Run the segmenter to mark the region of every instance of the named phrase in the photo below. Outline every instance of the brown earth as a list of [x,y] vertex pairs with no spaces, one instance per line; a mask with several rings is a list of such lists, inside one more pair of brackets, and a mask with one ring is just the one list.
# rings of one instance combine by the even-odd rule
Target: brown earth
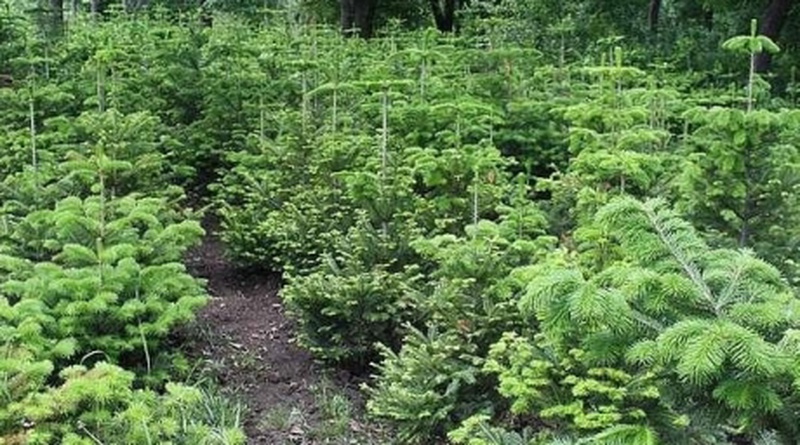
[[197,321],[189,334],[189,354],[203,362],[203,366],[214,376],[224,392],[245,404],[244,428],[250,444],[383,444],[389,442],[378,427],[363,421],[363,400],[358,390],[358,382],[346,374],[328,371],[314,361],[310,354],[298,345],[294,337],[294,325],[285,312],[279,294],[281,280],[278,274],[248,272],[235,268],[224,254],[224,245],[213,233],[215,224],[208,222],[208,233],[203,244],[188,255],[187,265],[194,275],[206,279],[211,301],[198,315]]

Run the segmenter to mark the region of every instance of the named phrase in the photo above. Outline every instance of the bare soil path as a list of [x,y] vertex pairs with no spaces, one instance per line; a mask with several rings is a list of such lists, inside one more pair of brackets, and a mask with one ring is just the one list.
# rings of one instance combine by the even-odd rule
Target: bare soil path
[[213,234],[216,224],[210,221],[205,229],[209,232],[202,245],[187,255],[187,265],[194,275],[207,280],[211,301],[198,315],[197,322],[189,334],[189,354],[201,360],[225,392],[246,405],[244,427],[250,444],[384,444],[388,442],[378,428],[362,421],[363,405],[356,383],[347,375],[332,376],[314,361],[309,353],[295,343],[293,322],[286,315],[279,295],[280,275],[246,272],[234,267],[224,255],[224,244]]

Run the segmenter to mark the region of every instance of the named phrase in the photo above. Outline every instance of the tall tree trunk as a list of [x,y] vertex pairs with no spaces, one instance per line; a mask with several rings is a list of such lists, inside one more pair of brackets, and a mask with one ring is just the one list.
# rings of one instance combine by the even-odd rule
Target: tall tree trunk
[[458,4],[458,0],[444,0],[444,4],[439,0],[429,0],[437,28],[443,32],[453,32],[455,27],[455,14]]
[[[784,26],[791,10],[795,3],[795,0],[772,0],[765,11],[761,19],[759,33],[777,41]],[[769,70],[771,66],[772,58],[770,54],[765,52],[758,55],[756,59],[755,68],[757,72],[765,72]]]
[[714,21],[714,10],[710,7],[704,11],[703,18],[704,24],[707,30],[711,31],[712,29],[713,31]]
[[662,0],[651,0],[649,7],[648,15],[648,19],[650,30],[654,33],[658,32],[658,27],[660,15],[662,4]]
[[358,28],[357,35],[363,38],[370,38],[372,35],[375,10],[377,0],[341,0],[340,5],[340,11],[341,15],[340,19],[342,30],[346,35],[354,35],[353,29]]
[[343,33],[348,34],[355,26],[355,8],[354,4],[355,0],[340,0],[340,20],[342,31]]
[[63,29],[64,21],[64,17],[63,0],[49,0],[50,7],[50,11],[51,32],[55,35],[59,35]]
[[372,37],[373,27],[373,20],[375,13],[376,0],[355,0],[356,5],[355,16],[355,23],[359,30],[359,36],[366,39]]

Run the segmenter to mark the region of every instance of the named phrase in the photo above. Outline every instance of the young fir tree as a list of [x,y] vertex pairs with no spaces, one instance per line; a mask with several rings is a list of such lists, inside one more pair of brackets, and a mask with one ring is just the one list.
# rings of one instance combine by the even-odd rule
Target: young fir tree
[[[538,323],[541,333],[531,336],[509,334],[492,347],[485,369],[498,375],[500,393],[511,399],[511,410],[523,421],[533,416],[557,434],[565,434],[589,443],[660,444],[685,443],[708,444],[726,443],[736,437],[756,438],[767,432],[773,435],[778,443],[793,443],[797,435],[797,398],[793,387],[798,381],[796,329],[800,326],[800,302],[776,268],[754,257],[749,251],[708,248],[697,232],[659,199],[642,202],[629,198],[619,198],[602,208],[595,219],[596,228],[616,249],[591,241],[583,245],[581,252],[555,254],[548,262],[518,272],[529,280],[527,293],[520,302],[520,310]],[[600,258],[599,267],[582,267],[580,256]],[[540,443],[553,443],[544,432]],[[475,421],[463,428],[475,428]],[[454,437],[464,437],[462,429]]]
[[754,60],[761,52],[774,52],[778,49],[766,36],[755,35],[755,23],[751,35],[734,37],[722,45],[727,49],[748,54],[751,64],[746,90],[745,109],[729,107],[697,108],[688,111],[685,116],[691,131],[683,148],[684,156],[683,173],[677,178],[679,207],[717,244],[752,248],[760,255],[772,259],[789,274],[789,279],[797,280],[797,266],[798,256],[796,227],[800,224],[800,206],[796,199],[800,186],[800,113],[791,109],[770,110],[758,107],[758,89],[765,84],[754,71]]

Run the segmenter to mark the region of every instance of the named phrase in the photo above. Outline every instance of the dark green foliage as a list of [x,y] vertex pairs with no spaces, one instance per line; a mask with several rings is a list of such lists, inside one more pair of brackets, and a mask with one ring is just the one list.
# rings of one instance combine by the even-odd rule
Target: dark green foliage
[[453,426],[456,413],[468,407],[468,402],[482,399],[476,392],[476,374],[479,370],[474,359],[474,347],[468,344],[458,332],[440,333],[434,329],[427,334],[412,329],[405,339],[403,349],[397,354],[388,348],[383,348],[384,361],[376,368],[381,378],[376,386],[367,390],[371,397],[367,408],[375,415],[392,420],[398,427],[398,440],[405,444],[429,443]]
[[679,179],[680,202],[685,210],[704,229],[716,237],[723,236],[725,241],[716,241],[755,249],[759,254],[772,259],[795,275],[796,250],[794,229],[797,225],[798,217],[797,192],[800,179],[798,144],[798,114],[795,110],[776,111],[758,110],[750,113],[740,110],[723,108],[693,110],[687,117],[696,128],[687,146],[683,174]]
[[[27,19],[16,6],[0,8],[0,243],[0,443],[243,443],[233,408],[198,390],[167,383],[165,338],[205,302],[205,291],[182,264],[183,255],[204,236],[192,210],[181,210],[186,185],[192,197],[212,203],[231,258],[242,266],[284,272],[283,299],[297,321],[300,342],[328,364],[376,374],[365,385],[370,413],[396,427],[398,443],[519,444],[788,444],[797,442],[800,370],[797,282],[797,146],[796,79],[785,76],[796,49],[774,52],[796,29],[790,20],[780,37],[769,17],[723,45],[743,56],[725,55],[716,45],[762,12],[756,2],[478,1],[460,4],[454,36],[429,30],[401,31],[429,21],[427,2],[381,2],[375,20],[390,25],[369,41],[348,37],[314,20],[336,20],[337,2],[204,2],[202,18],[194,14],[199,2],[152,2],[149,8],[127,2],[127,12],[100,1],[101,16],[70,15],[62,34],[40,7]],[[775,54],[778,78],[758,75],[765,51]],[[745,54],[752,66],[744,81]]]
[[383,362],[377,368],[376,384],[367,390],[371,397],[368,408],[374,415],[391,420],[398,425],[398,433],[402,443],[429,443],[442,436],[458,422],[498,401],[498,396],[492,389],[492,380],[480,368],[490,345],[508,329],[525,329],[525,324],[514,309],[516,293],[520,290],[519,280],[508,275],[512,268],[528,264],[555,242],[550,237],[538,237],[545,222],[544,215],[530,203],[513,201],[514,205],[500,209],[502,215],[499,225],[485,220],[467,228],[463,238],[446,235],[415,241],[414,247],[436,265],[430,276],[430,284],[419,291],[415,301],[417,310],[427,326],[427,334],[411,327],[398,354],[388,347],[382,347]]
[[[199,389],[168,383],[164,394],[159,392],[171,376],[159,364],[165,361],[164,341],[178,325],[191,321],[207,299],[202,282],[189,275],[182,261],[187,249],[197,244],[204,233],[192,212],[177,208],[184,191],[177,185],[193,174],[191,166],[178,156],[182,145],[169,134],[176,120],[162,120],[143,103],[157,110],[163,104],[139,74],[155,51],[144,43],[150,35],[132,21],[117,26],[76,25],[71,39],[56,47],[27,45],[16,64],[30,71],[8,88],[0,88],[0,101],[3,105],[0,168],[0,334],[0,443],[128,443],[171,442],[244,443],[235,406],[221,405]],[[209,418],[206,413],[230,415],[226,419]],[[134,389],[146,384],[156,391]]]
[[361,271],[348,264],[341,268],[333,263],[306,276],[294,278],[284,291],[283,296],[290,310],[300,317],[303,340],[312,352],[321,358],[362,369],[375,358],[375,343],[379,342],[397,347],[401,336],[401,324],[412,316],[413,303],[410,299],[412,280],[411,274],[391,273],[373,265],[371,270]]
[[224,186],[220,188],[220,214],[223,218],[223,236],[235,258],[246,264],[257,264],[278,269],[284,268],[306,270],[318,263],[320,257],[333,247],[355,222],[352,202],[346,195],[346,182],[339,179],[346,168],[354,168],[361,157],[358,153],[366,151],[369,141],[350,138],[345,142],[331,141],[321,146],[322,150],[313,149],[311,144],[299,147],[289,138],[285,141],[276,141],[274,146],[264,146],[259,156],[243,152],[230,157],[237,165],[224,179]]
[[[603,219],[617,197],[664,195],[679,203],[703,202],[712,216],[719,202],[699,199],[699,190],[686,185],[700,158],[680,156],[693,149],[694,137],[684,138],[685,112],[700,103],[727,105],[740,101],[735,94],[686,92],[687,81],[662,70],[635,68],[638,55],[628,56],[613,38],[595,47],[600,63],[574,66],[564,52],[556,65],[541,66],[536,50],[506,46],[512,37],[487,21],[480,42],[493,45],[491,51],[474,51],[468,38],[440,39],[430,32],[369,43],[345,41],[314,28],[294,41],[301,59],[288,64],[280,56],[255,58],[263,44],[241,37],[233,56],[245,68],[265,64],[274,76],[264,84],[248,78],[237,80],[236,133],[224,138],[238,150],[226,157],[231,166],[215,189],[223,222],[223,234],[235,258],[245,264],[284,270],[289,278],[283,295],[299,321],[302,342],[324,360],[358,369],[378,357],[376,380],[369,386],[371,412],[396,424],[403,443],[433,442],[467,419],[452,439],[544,443],[558,439],[602,443],[721,443],[736,435],[755,437],[766,430],[791,438],[787,412],[765,404],[725,403],[727,390],[719,380],[694,381],[681,361],[640,365],[626,358],[633,347],[704,313],[693,299],[692,283],[665,253],[652,247],[659,243],[641,233],[618,242],[626,224]],[[650,211],[682,242],[695,237],[690,252],[709,252],[702,265],[717,280],[740,260],[757,270],[770,267],[742,253],[710,250],[683,222],[653,206]],[[750,330],[773,349],[785,332],[761,331],[741,319],[717,325],[716,313],[706,315],[709,329]],[[510,172],[549,173],[558,172],[548,180],[536,180],[547,216],[530,199],[525,176],[515,185]],[[791,367],[784,367],[774,389],[779,400],[791,407]],[[552,286],[552,308],[527,295],[518,306],[523,287]],[[273,33],[271,54],[281,54],[290,46],[284,33]],[[485,425],[488,418],[531,432],[529,436]],[[555,240],[544,235],[550,230],[561,235],[564,252],[549,255]],[[764,386],[768,374],[754,373],[745,392]],[[567,18],[551,37],[566,37],[572,29]],[[720,378],[748,370],[734,365],[713,375]],[[692,193],[670,195],[677,183]],[[699,173],[698,180],[713,180],[713,174]],[[698,223],[700,214],[681,206]],[[788,135],[793,127],[774,121]],[[721,348],[743,348],[743,343],[729,343]],[[784,286],[777,301],[790,298]]]
[[595,223],[622,247],[619,258],[610,257],[598,271],[585,270],[561,254],[525,273],[530,277],[527,294],[520,302],[520,310],[537,318],[542,332],[526,340],[513,335],[494,345],[485,370],[498,373],[501,393],[513,400],[512,412],[537,415],[557,432],[573,430],[578,436],[601,430],[600,436],[611,434],[620,424],[647,427],[648,443],[719,443],[698,428],[706,416],[721,425],[730,424],[732,431],[755,437],[762,428],[774,428],[786,441],[794,437],[791,382],[796,378],[787,342],[800,322],[793,312],[799,301],[775,268],[751,256],[750,252],[709,249],[690,226],[657,200],[641,202],[625,198],[613,201],[599,212]]

